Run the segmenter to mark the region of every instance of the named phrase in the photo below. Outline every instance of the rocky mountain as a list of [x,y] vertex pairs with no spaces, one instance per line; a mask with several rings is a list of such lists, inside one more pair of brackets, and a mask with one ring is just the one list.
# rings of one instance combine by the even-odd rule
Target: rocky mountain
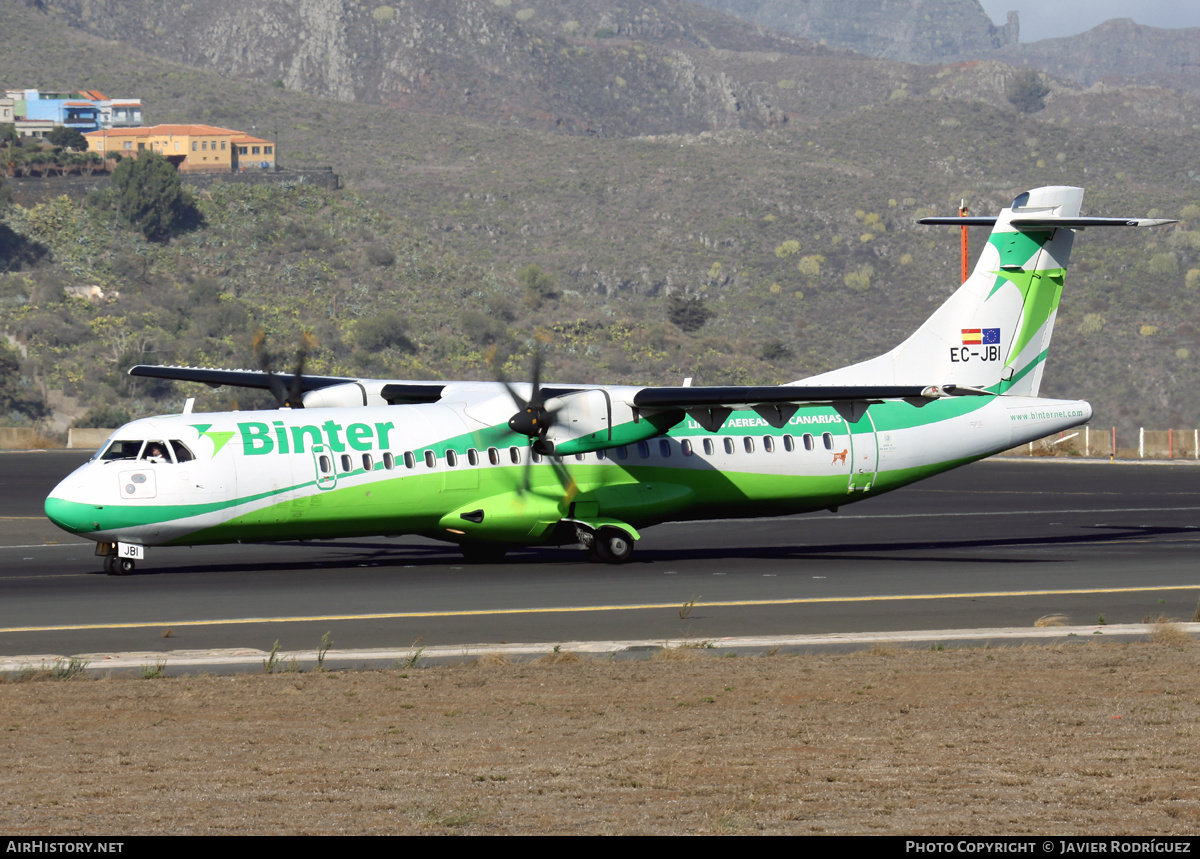
[[932,63],[960,59],[1018,42],[1019,24],[1016,12],[1010,12],[1005,26],[995,26],[976,0],[693,0],[699,4],[733,17],[832,46],[846,48],[874,57],[921,63]]
[[43,12],[88,33],[140,48],[163,58],[320,96],[413,111],[457,115],[506,124],[604,136],[766,127],[785,119],[766,99],[701,56],[695,48],[806,53],[814,47],[683,3],[660,2],[651,7],[623,0],[593,2],[544,2],[514,6],[510,0],[391,0],[390,5],[341,0],[272,0],[251,4],[228,0],[208,0],[202,3],[155,4],[122,0],[38,0]]
[[1080,35],[1020,44],[1018,13],[1009,11],[1005,25],[995,26],[976,0],[748,0],[693,0],[698,3],[731,16],[785,33],[876,57],[920,63],[932,63],[990,59],[1036,69],[1086,87],[1101,81],[1120,85],[1133,83],[1200,92],[1200,28],[1162,29],[1140,25],[1129,19],[1112,19]]
[[1047,39],[1027,44],[1010,44],[995,52],[995,56],[1015,65],[1030,67],[1088,86],[1102,82],[1119,84],[1133,83],[1200,92],[1200,28],[1163,29],[1139,25],[1129,18],[1109,20],[1086,32],[1065,38]]

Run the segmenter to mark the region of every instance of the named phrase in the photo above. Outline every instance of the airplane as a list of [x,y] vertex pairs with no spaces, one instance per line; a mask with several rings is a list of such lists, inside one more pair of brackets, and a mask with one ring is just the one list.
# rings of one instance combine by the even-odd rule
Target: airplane
[[90,461],[62,480],[45,501],[46,516],[65,531],[93,540],[108,574],[131,574],[148,547],[283,541],[415,534],[457,544],[469,562],[496,562],[514,547],[578,543],[594,562],[628,562],[644,528],[667,521],[759,517],[831,511],[1089,421],[1093,409],[1086,401],[1045,399],[1038,396],[1075,232],[1089,227],[1158,226],[1176,222],[1164,219],[1080,217],[1083,188],[1049,185],[1022,193],[996,216],[921,218],[924,225],[991,225],[991,235],[968,279],[906,341],[878,357],[779,386],[646,386],[541,383],[536,363],[532,382],[379,380],[294,374],[289,380],[273,372],[138,365],[132,375],[264,389],[276,393],[280,409],[194,413],[143,418],[119,428]]

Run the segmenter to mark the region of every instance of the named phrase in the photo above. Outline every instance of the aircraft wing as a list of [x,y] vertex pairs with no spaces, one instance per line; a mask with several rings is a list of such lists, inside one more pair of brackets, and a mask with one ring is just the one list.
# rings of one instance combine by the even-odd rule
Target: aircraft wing
[[[226,385],[267,390],[273,389],[272,374],[256,370],[234,370],[152,365],[136,365],[128,371],[130,376],[135,376],[202,383],[214,388]],[[299,384],[300,391],[307,392],[334,385],[357,381],[350,378],[302,375]],[[291,381],[293,377],[289,374],[273,374],[276,379]]]
[[[727,408],[749,408],[779,404],[874,402],[890,399],[928,399],[951,395],[987,393],[960,386],[947,385],[815,386],[785,385],[765,386],[700,386],[624,388],[622,397],[632,408],[650,410],[685,410]],[[201,383],[213,387],[228,386],[272,390],[280,382],[298,388],[309,405],[411,404],[434,403],[441,399],[448,383],[440,381],[383,380],[311,375],[301,375],[298,380],[289,374],[272,374],[262,371],[152,365],[136,365],[129,370],[129,375]],[[598,385],[548,386],[541,389],[547,398],[606,387]]]
[[634,394],[630,404],[637,408],[658,409],[679,409],[748,406],[772,403],[826,403],[915,398],[934,398],[955,392],[954,386],[801,386],[768,386],[647,387]]
[[202,383],[214,388],[224,386],[271,390],[280,382],[287,386],[295,385],[301,394],[306,395],[316,391],[338,388],[346,393],[338,399],[345,400],[345,405],[365,405],[368,401],[368,391],[390,404],[430,403],[439,400],[446,383],[438,381],[406,381],[374,380],[301,374],[297,380],[292,374],[282,373],[272,374],[257,370],[235,370],[154,365],[136,365],[129,370],[130,375],[135,376]]

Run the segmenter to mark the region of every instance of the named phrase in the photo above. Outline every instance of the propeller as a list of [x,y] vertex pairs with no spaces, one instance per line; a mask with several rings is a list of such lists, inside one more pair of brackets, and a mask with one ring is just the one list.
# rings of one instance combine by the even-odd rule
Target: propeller
[[540,350],[534,355],[530,400],[525,400],[501,375],[499,379],[506,389],[519,410],[507,423],[512,431],[531,437],[531,450],[542,455],[552,455],[554,451],[553,445],[546,437],[554,421],[554,413],[562,408],[562,402],[556,398],[547,399],[541,386],[542,354]]
[[541,373],[544,361],[541,349],[534,353],[530,399],[524,399],[504,377],[498,366],[494,365],[495,374],[519,409],[507,423],[511,431],[529,436],[531,453],[524,470],[522,493],[530,491],[533,453],[547,457],[564,489],[564,500],[568,505],[579,491],[574,478],[562,463],[553,458],[554,446],[546,437],[554,422],[554,416],[565,404],[557,397],[547,398],[541,386]]
[[290,383],[285,384],[284,378],[273,371],[273,358],[266,344],[266,336],[263,330],[259,328],[252,340],[252,348],[260,367],[268,376],[269,387],[280,408],[304,408],[302,394],[303,370],[310,350],[316,347],[316,341],[311,332],[305,332],[300,338],[295,369],[291,376]]

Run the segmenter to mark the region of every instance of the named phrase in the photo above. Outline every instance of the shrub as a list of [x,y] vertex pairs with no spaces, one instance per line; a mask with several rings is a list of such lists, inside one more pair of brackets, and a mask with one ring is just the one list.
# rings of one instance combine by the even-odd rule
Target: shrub
[[131,225],[140,230],[148,241],[166,242],[173,236],[199,225],[201,219],[191,195],[184,190],[174,167],[162,156],[147,150],[137,158],[123,160],[112,172],[112,187],[116,195],[119,214]]
[[110,404],[104,404],[92,408],[71,425],[75,428],[116,428],[128,423],[132,420],[130,413],[122,407]]
[[362,318],[355,324],[354,337],[356,344],[361,348],[371,352],[378,352],[388,348],[396,348],[410,353],[415,347],[407,335],[407,320],[397,312],[391,311]]
[[701,296],[673,293],[667,297],[667,314],[670,321],[686,332],[693,332],[698,330],[710,319],[717,315],[706,304]]
[[1027,69],[1018,72],[1010,79],[1006,88],[1006,94],[1009,101],[1022,113],[1032,113],[1042,109],[1044,105],[1044,97],[1050,93],[1049,87],[1042,81],[1041,76],[1036,70]]

